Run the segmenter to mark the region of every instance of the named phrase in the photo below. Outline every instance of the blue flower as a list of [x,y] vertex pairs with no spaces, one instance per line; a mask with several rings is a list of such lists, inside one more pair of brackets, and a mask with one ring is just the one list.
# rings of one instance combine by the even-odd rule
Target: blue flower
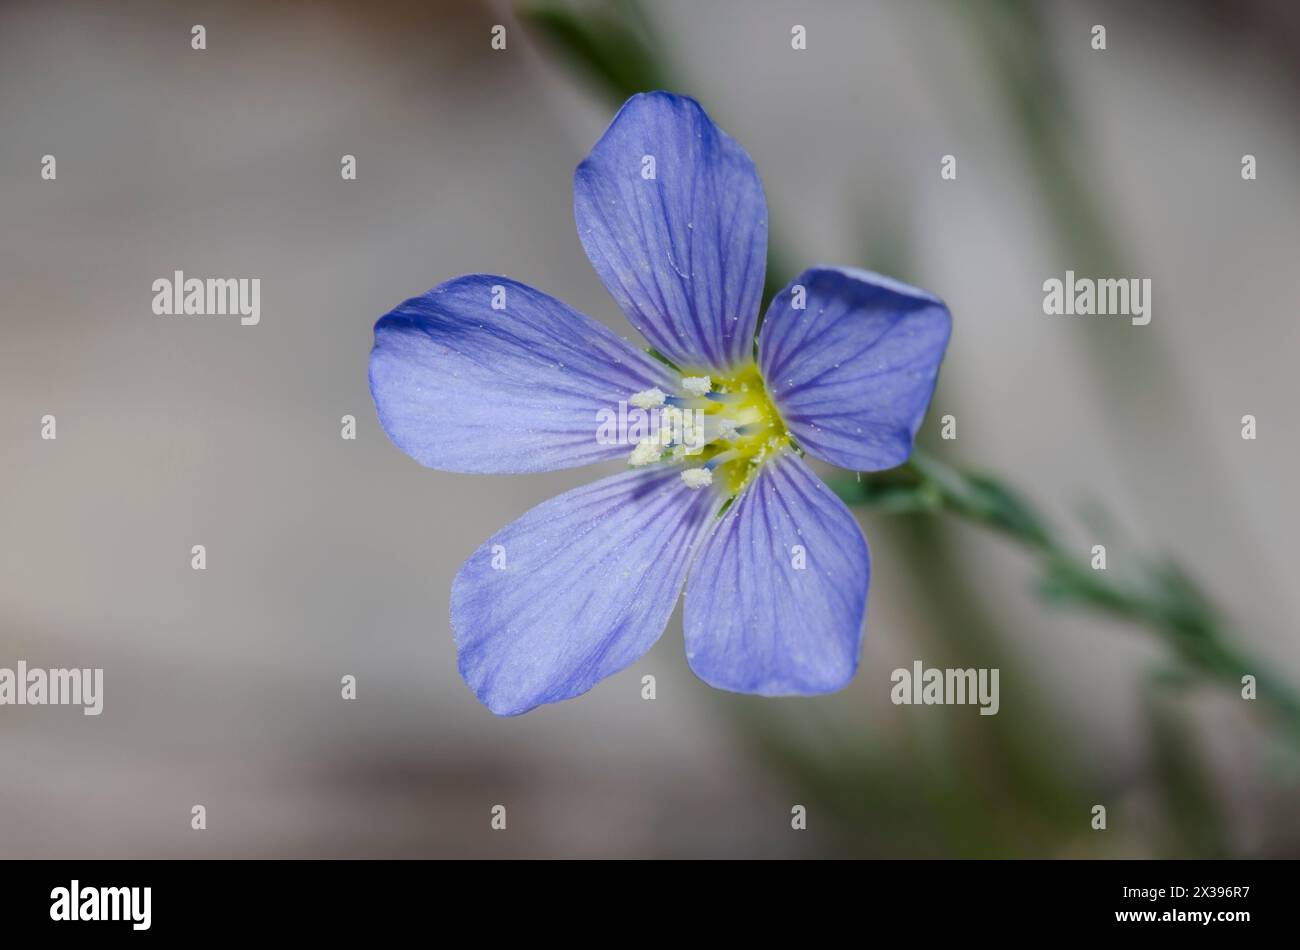
[[[553,297],[502,276],[464,275],[400,305],[376,323],[369,384],[381,424],[394,444],[424,466],[464,473],[536,473],[625,457],[629,469],[546,501],[495,535],[467,560],[453,582],[450,612],[462,678],[496,714],[511,715],[581,694],[646,654],[664,629],[684,586],[685,649],[692,670],[712,687],[771,696],[820,694],[844,687],[858,667],[870,570],[869,549],[852,514],[810,469],[803,453],[853,471],[885,470],[905,461],[927,408],[950,332],[950,315],[940,299],[866,270],[809,268],[773,299],[756,337],[767,251],[767,210],[762,186],[750,157],[689,98],[658,92],[630,98],[575,175],[575,215],[581,244],[606,287],[653,350],[653,357]],[[598,422],[640,410],[653,427],[630,438],[597,438]]]

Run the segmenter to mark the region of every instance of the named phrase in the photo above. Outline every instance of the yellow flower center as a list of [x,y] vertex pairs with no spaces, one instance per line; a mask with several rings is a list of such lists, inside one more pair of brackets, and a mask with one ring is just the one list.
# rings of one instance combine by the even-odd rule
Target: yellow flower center
[[733,374],[721,377],[703,372],[684,372],[681,382],[682,395],[670,396],[656,389],[632,395],[632,404],[662,406],[662,419],[672,419],[685,434],[661,453],[658,445],[648,441],[636,448],[628,462],[636,466],[662,460],[684,463],[683,481],[693,489],[712,484],[732,497],[748,484],[764,461],[790,446],[790,434],[767,393],[757,366],[751,363]]

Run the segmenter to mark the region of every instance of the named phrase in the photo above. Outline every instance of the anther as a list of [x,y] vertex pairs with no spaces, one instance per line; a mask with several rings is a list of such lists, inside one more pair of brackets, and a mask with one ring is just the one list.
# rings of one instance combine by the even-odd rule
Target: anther
[[682,481],[691,489],[699,489],[711,485],[712,481],[712,472],[705,468],[692,468],[684,470],[681,474]]
[[633,394],[628,401],[635,407],[643,409],[650,409],[664,404],[666,398],[666,394],[656,387]]
[[629,465],[635,467],[641,467],[658,461],[662,454],[662,447],[656,439],[648,438],[639,442],[633,450],[628,460]]

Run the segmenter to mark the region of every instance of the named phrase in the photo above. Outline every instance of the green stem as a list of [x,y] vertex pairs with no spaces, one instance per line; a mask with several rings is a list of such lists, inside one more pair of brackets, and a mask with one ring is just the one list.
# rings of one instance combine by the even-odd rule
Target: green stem
[[1177,566],[1170,562],[1143,559],[1135,571],[1096,571],[1064,541],[1058,531],[1022,495],[992,477],[964,472],[917,448],[905,466],[855,479],[833,479],[833,488],[851,505],[879,507],[890,511],[946,512],[996,530],[1029,550],[1040,561],[1043,594],[1055,602],[1080,604],[1157,631],[1190,673],[1220,686],[1241,691],[1243,675],[1255,676],[1258,697],[1289,729],[1296,741],[1300,743],[1300,693],[1271,671],[1271,667],[1232,643],[1216,610]]

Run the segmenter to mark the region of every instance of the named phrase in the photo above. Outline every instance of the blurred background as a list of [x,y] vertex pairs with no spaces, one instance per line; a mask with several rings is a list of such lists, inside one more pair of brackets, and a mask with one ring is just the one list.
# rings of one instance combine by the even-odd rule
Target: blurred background
[[[1229,637],[1282,681],[1300,684],[1297,440],[1300,9],[1288,2],[789,2],[738,0],[590,3],[60,2],[0,6],[0,665],[103,667],[106,707],[97,719],[67,707],[0,707],[0,857],[1300,856],[1300,738],[1234,690],[1180,675],[1167,643],[1149,629],[1040,598],[1032,557],[992,531],[945,516],[861,509],[875,564],[862,669],[848,690],[819,699],[765,700],[711,691],[687,669],[677,616],[650,655],[581,698],[513,719],[495,719],[459,681],[447,615],[452,574],[484,538],[534,505],[601,472],[479,478],[425,471],[390,444],[376,423],[365,380],[373,322],[398,302],[462,272],[497,272],[533,284],[631,336],[584,256],[573,226],[571,176],[629,88],[657,83],[694,96],[751,153],[765,182],[782,284],[812,262],[870,267],[930,289],[950,303],[956,328],[922,441],[948,462],[998,473],[1066,529],[1082,554],[1104,542],[1114,571],[1134,552],[1171,552],[1222,611]],[[173,272],[262,278],[261,323],[153,315],[151,282]],[[1042,282],[1065,272],[1153,279],[1153,322],[1043,315]],[[1001,711],[891,705],[890,673],[919,659],[929,666],[1000,667]],[[957,416],[957,441],[937,440],[940,416]],[[508,806],[508,831],[489,830],[493,804]],[[357,156],[357,181],[340,180],[342,155]],[[1258,181],[1241,180],[1242,155],[1257,156]],[[192,545],[207,546],[207,571],[190,569]],[[957,180],[940,180],[942,155],[957,156]],[[40,440],[44,414],[57,416],[58,440]],[[1245,413],[1258,416],[1258,440],[1240,438]],[[808,808],[807,831],[791,830],[792,805]],[[342,415],[357,416],[357,440],[340,439]],[[207,50],[191,50],[191,25],[206,26]],[[207,830],[190,829],[192,805],[207,807]],[[42,155],[57,157],[57,180],[41,180]],[[1093,805],[1108,807],[1108,829],[1091,829]],[[1106,25],[1107,50],[1091,49],[1092,25]],[[489,48],[493,25],[506,26],[507,50]],[[657,700],[640,698],[644,674],[657,677]],[[791,49],[793,25],[806,27],[807,50]],[[342,700],[339,679],[351,674],[358,698]]]

